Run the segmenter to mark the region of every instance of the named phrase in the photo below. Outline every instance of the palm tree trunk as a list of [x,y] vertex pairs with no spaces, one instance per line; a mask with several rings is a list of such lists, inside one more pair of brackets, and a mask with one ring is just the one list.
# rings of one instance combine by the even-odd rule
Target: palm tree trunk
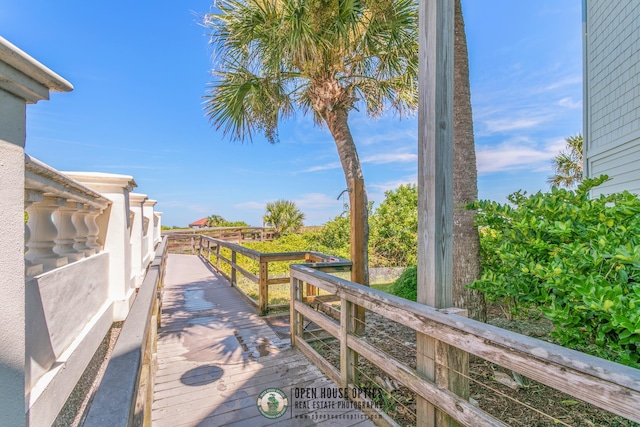
[[350,207],[351,239],[352,281],[369,286],[368,253],[368,204],[361,167],[355,144],[348,125],[348,113],[340,108],[325,112],[324,118],[335,141],[349,191]]
[[455,0],[454,80],[454,188],[453,201],[454,205],[453,244],[453,302],[456,307],[466,308],[471,318],[482,321],[486,321],[486,308],[483,293],[467,289],[466,285],[479,278],[481,270],[479,237],[477,228],[474,223],[475,212],[463,207],[478,198],[477,181],[477,172],[470,93],[469,70],[467,44],[460,0]]

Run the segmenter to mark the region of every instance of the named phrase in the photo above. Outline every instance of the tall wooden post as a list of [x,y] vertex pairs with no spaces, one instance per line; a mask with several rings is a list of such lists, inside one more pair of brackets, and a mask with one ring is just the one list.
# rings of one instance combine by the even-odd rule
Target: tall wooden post
[[237,285],[237,273],[236,266],[237,258],[236,251],[232,250],[231,259],[231,274],[230,278],[231,286],[233,286]]
[[260,261],[259,266],[259,288],[258,309],[261,316],[267,315],[268,309],[268,262]]
[[[351,276],[351,281],[360,284],[368,285],[367,269],[365,253],[367,249],[364,237],[366,224],[362,222],[365,206],[363,200],[365,196],[364,181],[362,178],[355,178],[349,181],[350,211],[350,254],[352,263]],[[353,318],[354,326],[353,330],[357,334],[362,334],[364,331],[365,311],[364,307],[353,305],[354,314]]]
[[[424,0],[420,2],[419,65],[419,131],[418,169],[419,208],[418,225],[418,302],[438,308],[447,308],[452,306],[452,247],[453,207],[453,85],[454,45],[454,0]],[[443,350],[434,339],[418,333],[417,340],[417,370],[436,382],[436,354]],[[442,418],[435,407],[422,398],[417,400],[417,425],[433,426]]]

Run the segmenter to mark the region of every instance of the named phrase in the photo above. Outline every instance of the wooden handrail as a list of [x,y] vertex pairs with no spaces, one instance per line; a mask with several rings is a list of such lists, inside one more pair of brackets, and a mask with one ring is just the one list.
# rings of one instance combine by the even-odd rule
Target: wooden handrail
[[136,425],[151,425],[151,406],[153,398],[153,376],[152,355],[155,350],[155,344],[161,309],[161,294],[166,268],[167,246],[167,237],[164,237],[157,249],[155,257],[146,275],[116,343],[102,379],[91,404],[84,426],[93,427],[111,426],[124,427]]
[[334,320],[312,310],[303,302],[302,283],[320,288],[342,299],[341,309],[349,303],[356,303],[384,317],[409,327],[418,332],[513,371],[579,399],[636,422],[640,422],[638,407],[640,400],[640,370],[602,359],[457,315],[451,314],[336,277],[317,270],[308,265],[290,265],[292,302],[291,317],[292,345],[297,345],[304,353],[315,352],[310,357],[315,361],[321,356],[302,340],[300,321],[305,316],[339,339],[341,347],[358,353],[423,397],[436,405],[464,425],[502,425],[478,409],[467,404],[462,406],[459,397],[437,386],[413,369],[395,362],[389,364],[389,357],[352,334],[343,335]]
[[[257,301],[245,294],[241,289],[237,288],[248,300],[252,304],[257,307],[261,315],[267,314],[269,310],[280,306],[272,306],[268,305],[269,293],[269,286],[277,284],[289,284],[289,277],[269,278],[268,267],[269,262],[292,261],[301,261],[306,262],[319,270],[333,272],[350,271],[351,264],[349,260],[312,251],[265,253],[250,249],[235,243],[204,235],[172,233],[168,235],[169,239],[193,239],[193,247],[192,252],[201,255],[208,263],[228,280],[232,286],[237,286],[236,278],[239,273],[254,283],[258,283],[258,297]],[[236,261],[236,255],[242,255],[259,263],[259,272],[257,276],[241,267]],[[220,248],[231,250],[231,257],[221,254]],[[227,265],[231,270],[229,275],[220,265]]]

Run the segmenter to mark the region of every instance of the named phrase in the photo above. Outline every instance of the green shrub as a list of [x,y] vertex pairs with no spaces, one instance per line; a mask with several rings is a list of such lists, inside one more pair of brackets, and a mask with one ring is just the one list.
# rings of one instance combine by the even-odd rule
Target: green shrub
[[530,196],[518,191],[508,197],[510,204],[500,204],[488,201],[477,202],[473,207],[478,210],[477,222],[481,231],[482,278],[470,286],[484,292],[487,299],[505,304],[515,317],[524,309],[537,307],[555,324],[554,336],[560,344],[629,365],[640,367],[640,200],[634,195],[626,192],[590,199],[589,190],[605,181],[606,176],[593,180],[586,180],[574,191],[554,188],[548,193],[539,192]]
[[398,279],[394,282],[391,293],[395,295],[409,300],[416,301],[417,299],[417,267],[413,266],[407,268]]
[[371,263],[377,266],[404,266],[415,265],[417,261],[418,198],[417,185],[402,185],[396,189],[385,193],[385,199],[374,212],[370,219],[370,230],[369,253]]

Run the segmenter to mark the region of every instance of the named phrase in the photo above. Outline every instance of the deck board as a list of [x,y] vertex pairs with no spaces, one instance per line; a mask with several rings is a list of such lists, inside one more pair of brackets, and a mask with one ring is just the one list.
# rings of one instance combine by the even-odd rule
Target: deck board
[[[331,414],[353,417],[349,419],[328,419],[318,416],[328,413],[312,409],[289,409],[281,418],[269,419],[260,414],[256,405],[258,395],[267,388],[278,388],[284,391],[293,406],[292,387],[336,387],[318,369],[299,352],[291,348],[289,339],[280,339],[253,307],[218,274],[213,271],[197,256],[169,254],[163,299],[162,325],[159,332],[152,418],[155,427],[173,426],[309,426],[316,425],[329,426],[374,425],[359,410],[347,409],[333,410]],[[309,418],[293,418],[304,414]]]

